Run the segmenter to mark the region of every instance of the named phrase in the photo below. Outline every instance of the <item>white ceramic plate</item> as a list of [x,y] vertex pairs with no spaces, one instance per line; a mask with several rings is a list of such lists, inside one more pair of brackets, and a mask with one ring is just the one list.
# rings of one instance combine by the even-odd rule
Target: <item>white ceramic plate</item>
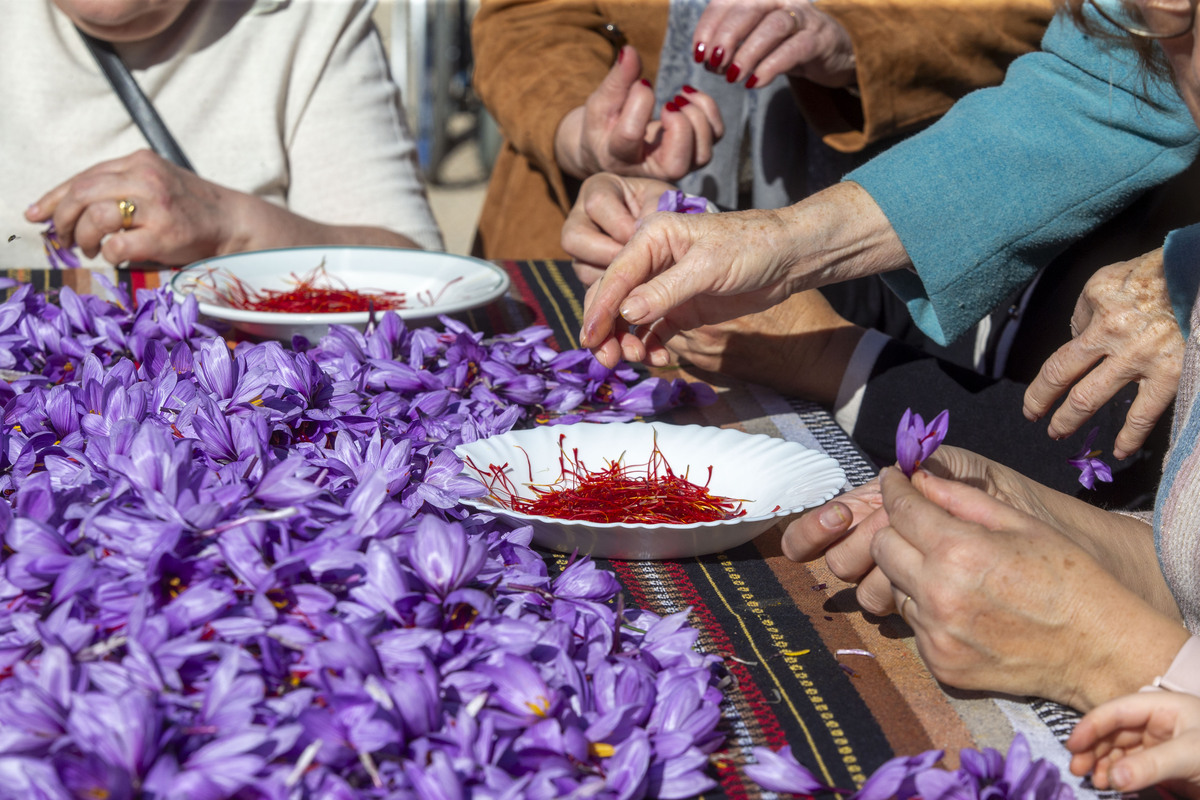
[[[509,464],[508,474],[521,498],[535,497],[531,484],[548,485],[561,476],[559,436],[565,435],[563,446],[570,459],[577,448],[579,461],[592,472],[625,455],[625,464],[640,464],[648,461],[655,442],[676,474],[686,472],[693,483],[704,484],[710,464],[714,469],[708,489],[714,495],[742,500],[747,515],[728,520],[683,525],[620,523],[589,523],[513,512],[492,496],[463,502],[533,529],[535,543],[563,553],[578,552],[611,559],[675,559],[720,552],[745,543],[788,516],[830,500],[846,486],[845,473],[833,458],[800,444],[760,434],[749,434],[731,429],[693,425],[676,426],[656,421],[540,427],[515,431],[456,447],[457,456],[487,471],[490,464]],[[464,474],[490,483],[468,465]]]
[[225,306],[210,288],[214,279],[219,287],[233,275],[253,290],[290,288],[295,282],[294,276],[303,276],[324,263],[325,271],[335,285],[363,291],[378,290],[405,293],[409,306],[396,312],[407,320],[422,320],[483,306],[505,295],[511,282],[504,270],[492,263],[468,257],[428,251],[380,247],[331,246],[288,248],[242,253],[202,260],[186,267],[172,278],[170,285],[177,297],[196,292],[200,312],[208,318],[227,321],[236,329],[255,336],[288,341],[296,333],[315,341],[325,334],[330,324],[346,324],[362,329],[368,323],[369,312],[294,314],[245,310]]

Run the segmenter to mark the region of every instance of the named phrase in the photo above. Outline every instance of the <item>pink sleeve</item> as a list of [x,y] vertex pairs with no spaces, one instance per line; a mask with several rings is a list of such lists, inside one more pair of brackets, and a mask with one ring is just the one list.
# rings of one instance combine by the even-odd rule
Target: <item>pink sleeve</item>
[[1200,697],[1200,636],[1192,636],[1183,646],[1166,672],[1155,679],[1151,685],[1144,688],[1144,690],[1160,689],[1186,693]]

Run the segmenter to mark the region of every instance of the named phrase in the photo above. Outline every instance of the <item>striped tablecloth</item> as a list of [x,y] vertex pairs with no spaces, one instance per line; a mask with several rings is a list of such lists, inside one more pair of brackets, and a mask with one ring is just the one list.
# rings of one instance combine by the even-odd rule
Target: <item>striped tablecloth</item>
[[[911,632],[898,617],[874,618],[859,610],[851,587],[830,574],[822,561],[798,565],[782,556],[778,526],[746,545],[717,555],[666,562],[608,562],[625,589],[627,602],[665,615],[691,608],[691,623],[700,630],[700,647],[724,657],[729,672],[723,709],[726,747],[713,758],[722,797],[769,797],[740,772],[754,745],[791,746],[797,757],[830,785],[852,789],[889,758],[944,747],[948,766],[956,765],[959,748],[989,746],[1004,750],[1018,730],[1030,740],[1035,754],[1055,760],[1065,772],[1066,753],[1061,744],[1077,716],[1054,703],[990,697],[943,689],[928,673],[914,647]],[[834,456],[847,472],[848,485],[859,485],[874,476],[875,469],[823,408],[809,402],[786,399],[763,387],[736,384],[719,387],[715,405],[673,412],[668,421],[726,426],[798,441]],[[534,323],[549,325],[560,348],[577,348],[582,291],[566,262],[502,262],[514,281],[510,295],[484,308],[456,316],[484,331],[513,331]],[[67,285],[81,292],[104,294],[94,272],[31,270],[6,273],[45,290]],[[133,288],[162,286],[170,272],[106,273]],[[552,567],[566,558],[547,553]],[[1080,788],[1079,797],[1097,793]],[[868,651],[869,656],[837,652]]]

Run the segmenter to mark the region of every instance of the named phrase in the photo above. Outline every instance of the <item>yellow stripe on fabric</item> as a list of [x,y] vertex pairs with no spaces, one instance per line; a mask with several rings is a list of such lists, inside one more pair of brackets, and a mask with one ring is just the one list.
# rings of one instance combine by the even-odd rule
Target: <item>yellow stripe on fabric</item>
[[[550,289],[543,277],[541,270],[535,266],[529,271],[545,295],[546,299],[551,305],[555,315],[559,321],[564,335],[568,341],[563,343],[564,349],[578,349],[577,337],[572,333],[572,327],[567,320],[560,305],[551,294]],[[540,263],[553,268],[553,261],[545,261]]]
[[575,317],[574,329],[577,330],[582,326],[583,306],[567,282],[559,266],[559,262],[547,262],[555,284],[561,291]]
[[[802,730],[827,784],[832,786],[833,778],[817,750],[813,736],[798,710],[769,663],[768,656],[761,651],[754,640],[742,615],[736,612],[716,583],[705,564],[698,559],[695,559],[726,610],[736,618],[759,663],[767,672],[772,682],[778,690],[783,701],[791,710],[796,721]],[[717,557],[723,562],[729,562],[728,557],[722,554]],[[785,643],[780,650],[789,650]],[[724,564],[727,573],[731,568]]]
[[[784,661],[812,704],[815,711],[824,723],[827,730],[847,772],[857,786],[861,786],[866,777],[841,724],[837,722],[832,711],[795,655],[784,655]],[[789,653],[792,649],[769,617],[765,616],[763,610],[744,580],[736,570],[731,559],[725,554],[720,553],[717,557],[734,586],[762,625],[781,653]],[[813,750],[814,755],[820,761],[820,755]]]

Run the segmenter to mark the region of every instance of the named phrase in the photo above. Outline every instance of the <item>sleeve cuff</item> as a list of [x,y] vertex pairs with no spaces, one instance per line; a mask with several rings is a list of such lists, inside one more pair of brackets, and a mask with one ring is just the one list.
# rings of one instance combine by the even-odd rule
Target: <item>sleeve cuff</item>
[[834,407],[834,418],[849,435],[853,435],[866,386],[880,353],[885,345],[890,341],[890,337],[874,329],[867,329],[855,349],[843,375]]
[[1200,697],[1200,636],[1192,636],[1183,646],[1164,675],[1155,678],[1151,685],[1144,687],[1142,691],[1153,690],[1165,690],[1186,693]]

